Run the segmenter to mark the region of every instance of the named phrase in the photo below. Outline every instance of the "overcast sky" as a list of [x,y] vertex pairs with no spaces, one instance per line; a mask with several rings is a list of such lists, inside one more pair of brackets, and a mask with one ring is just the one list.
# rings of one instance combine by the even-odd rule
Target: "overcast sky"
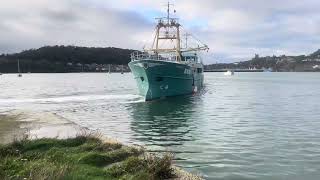
[[[10,53],[32,48],[38,48],[45,45],[71,45],[84,46],[107,47],[111,46],[123,48],[142,49],[145,43],[150,42],[155,25],[154,18],[165,14],[165,0],[0,0],[0,53]],[[262,55],[280,55],[285,54],[290,55],[309,54],[320,48],[320,0],[314,0],[194,0],[171,0],[185,29],[194,34],[211,48],[205,63],[241,61],[253,57],[255,53]]]

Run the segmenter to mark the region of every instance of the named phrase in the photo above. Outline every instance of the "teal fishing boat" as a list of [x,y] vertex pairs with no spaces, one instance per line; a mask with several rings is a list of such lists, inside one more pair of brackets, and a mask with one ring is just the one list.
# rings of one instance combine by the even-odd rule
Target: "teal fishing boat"
[[163,18],[157,18],[158,21],[156,26],[155,35],[151,48],[148,49],[144,48],[143,51],[138,51],[131,54],[131,60],[129,66],[133,74],[138,86],[139,92],[145,99],[147,101],[166,97],[190,94],[198,91],[202,88],[204,83],[203,64],[200,55],[200,51],[207,51],[209,50],[208,46],[202,43],[189,33],[184,34],[185,38],[181,39],[180,34],[183,33],[181,24],[179,23],[177,18],[170,17],[170,5],[168,2],[167,17]]

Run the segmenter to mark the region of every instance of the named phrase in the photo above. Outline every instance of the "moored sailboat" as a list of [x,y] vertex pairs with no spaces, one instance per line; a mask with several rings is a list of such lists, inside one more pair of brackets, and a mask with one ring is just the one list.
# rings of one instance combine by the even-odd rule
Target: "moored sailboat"
[[20,62],[18,58],[18,64],[17,62],[18,66],[18,77],[22,77],[22,74],[20,72]]
[[223,73],[225,74],[223,75],[228,76],[233,76],[234,74],[234,70],[229,70]]

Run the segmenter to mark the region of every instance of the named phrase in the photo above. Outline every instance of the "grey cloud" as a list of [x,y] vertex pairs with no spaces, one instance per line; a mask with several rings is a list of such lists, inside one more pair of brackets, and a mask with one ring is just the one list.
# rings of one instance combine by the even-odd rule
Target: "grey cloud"
[[[272,0],[268,1],[256,0],[204,0],[200,2],[196,0],[176,0],[176,9],[183,22],[192,21],[183,26],[190,31],[211,47],[211,53],[215,54],[217,59],[232,61],[248,59],[256,53],[263,55],[271,55],[279,53],[299,54],[303,53],[308,54],[320,47],[320,14],[318,10],[320,1],[316,0],[299,1],[295,0]],[[162,7],[160,2],[143,0],[132,1],[126,0],[116,1],[117,7],[114,1],[85,0],[58,0],[54,1],[46,0],[32,0],[28,1],[13,0],[0,2],[0,53],[14,52],[45,45],[68,44],[87,46],[113,46],[138,49],[142,47],[141,37],[153,40],[149,35],[153,30],[153,18],[142,10],[149,9],[157,12]],[[217,61],[211,57],[207,63]]]
[[63,1],[57,0],[57,7],[44,6],[36,8],[30,13],[28,9],[21,8],[13,9],[17,12],[12,17],[12,11],[3,12],[0,18],[0,53],[10,53],[26,49],[39,47],[44,45],[69,44],[85,46],[114,46],[126,48],[136,48],[135,43],[130,40],[132,35],[143,33],[148,30],[149,22],[136,12],[116,10],[109,7],[98,7],[92,6],[86,2],[74,1]]
[[65,22],[72,22],[78,19],[79,18],[78,14],[69,9],[65,10],[60,10],[44,9],[46,10],[42,10],[41,16],[43,16],[47,17],[48,20],[60,21]]

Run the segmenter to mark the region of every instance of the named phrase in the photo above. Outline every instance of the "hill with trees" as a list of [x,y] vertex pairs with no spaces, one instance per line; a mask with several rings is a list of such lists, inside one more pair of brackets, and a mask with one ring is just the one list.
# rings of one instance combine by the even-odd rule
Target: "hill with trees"
[[108,64],[117,65],[127,65],[130,60],[130,55],[134,50],[127,49],[123,49],[111,47],[104,48],[88,47],[66,46],[46,46],[38,49],[32,49],[23,51],[19,53],[9,54],[4,54],[0,55],[0,72],[5,73],[10,73],[17,72],[17,59],[21,60],[20,61],[21,72],[68,72],[91,71],[100,71],[105,69]]
[[246,61],[239,62],[233,63],[223,63],[207,65],[205,66],[205,70],[210,71],[210,70],[227,69],[268,69],[274,71],[284,72],[293,71],[299,72],[308,71],[320,71],[320,49],[315,52],[309,55],[289,56],[284,55],[280,56],[272,56],[260,57],[256,53],[255,57],[250,60]]
[[[119,71],[121,65],[125,65],[123,70],[130,71],[126,65],[130,62],[130,54],[135,50],[110,47],[105,48],[89,47],[65,46],[47,46],[37,49],[32,49],[23,51],[19,53],[9,54],[4,54],[0,55],[0,73],[17,73],[17,61],[19,58],[20,62],[21,72],[46,73],[82,72],[94,72],[107,71],[110,64],[112,71]],[[233,63],[223,63],[207,65],[205,66],[205,70],[210,71],[210,70],[233,69],[269,69],[273,71],[320,71],[320,49],[309,55],[291,56],[281,55],[283,56],[271,56],[261,57],[257,55],[253,58],[251,60]]]

